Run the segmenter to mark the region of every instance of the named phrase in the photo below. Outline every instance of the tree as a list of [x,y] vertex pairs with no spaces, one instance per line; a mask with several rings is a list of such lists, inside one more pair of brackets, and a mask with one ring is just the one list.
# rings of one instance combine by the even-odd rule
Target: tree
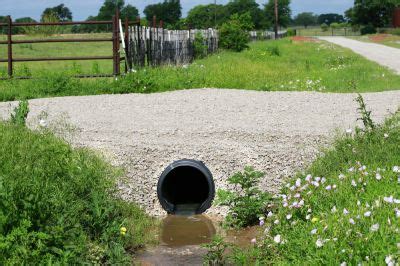
[[[226,8],[222,5],[208,4],[210,5],[200,5],[196,6],[189,11],[186,20],[186,22],[190,27],[200,29],[214,28],[216,25],[214,24],[220,25],[224,22],[229,18]],[[216,16],[216,22],[215,19],[215,14]]]
[[[290,0],[279,0],[278,3],[278,14],[279,12],[278,22],[279,26],[286,27],[289,25],[291,17]],[[273,0],[269,0],[269,2],[264,6],[264,10],[267,21],[272,25],[274,25],[275,21],[275,1]]]
[[[29,32],[29,27],[13,27],[13,34],[28,34]],[[37,21],[30,17],[21,17],[23,18],[19,18],[15,19],[15,22],[18,23],[28,23],[37,22]]]
[[139,16],[139,12],[137,8],[129,4],[128,3],[121,11],[121,19],[124,20],[125,20],[127,17],[129,21],[133,21],[134,20]]
[[180,0],[164,0],[164,2],[156,4],[149,5],[145,7],[144,12],[145,16],[148,21],[152,21],[153,20],[153,16],[156,16],[157,20],[162,20],[165,24],[174,25],[179,22],[180,19],[182,15],[182,8],[180,2]]
[[101,7],[98,14],[96,18],[96,20],[112,20],[112,18],[117,10],[121,12],[125,4],[124,0],[105,0],[105,1]]
[[311,25],[316,25],[317,23],[317,16],[310,12],[305,12],[297,15],[294,19],[294,24],[297,25],[301,25],[305,27],[306,28]]
[[50,14],[54,14],[58,19],[60,21],[72,21],[72,13],[68,7],[64,6],[64,4],[60,4],[60,5],[50,8],[46,8],[43,12],[41,16],[43,22],[43,18],[50,15]]
[[394,10],[395,7],[400,5],[400,0],[355,0],[354,7],[346,11],[346,15],[350,20],[352,24],[367,25],[369,24],[375,27],[383,27],[389,25],[392,19]]
[[237,14],[241,15],[249,12],[250,16],[255,28],[259,29],[263,27],[265,23],[265,19],[262,11],[259,7],[258,3],[254,0],[233,0],[228,3],[225,8],[226,8],[229,17],[230,15]]
[[221,27],[220,32],[220,41],[221,47],[239,52],[247,48],[248,48],[249,36],[248,31],[254,27],[250,13],[246,13],[241,15],[237,14],[233,14],[228,21],[224,23]]
[[325,24],[329,25],[333,23],[341,23],[345,22],[343,15],[332,13],[328,13],[330,14],[322,14],[318,16],[318,20],[317,23],[320,24]]

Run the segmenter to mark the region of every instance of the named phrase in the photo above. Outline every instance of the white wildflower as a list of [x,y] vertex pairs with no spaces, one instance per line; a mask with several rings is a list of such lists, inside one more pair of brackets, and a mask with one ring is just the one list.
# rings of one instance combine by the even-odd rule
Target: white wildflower
[[393,203],[394,201],[394,200],[393,196],[389,196],[391,197],[384,197],[384,201],[388,203]]
[[312,178],[312,176],[310,174],[306,176],[305,180],[308,182],[310,182]]
[[326,178],[324,177],[322,177],[321,182],[323,185],[326,181]]
[[400,173],[400,167],[398,166],[394,166],[393,168],[393,172],[398,173]]
[[346,133],[349,134],[353,133],[352,132],[352,129],[348,128],[350,129],[346,129]]
[[389,136],[386,132],[384,135],[384,138],[388,138]]
[[349,211],[345,208],[344,207],[343,214],[345,215],[349,214]]
[[270,210],[270,212],[268,212],[267,217],[269,218],[273,216],[273,214]]
[[352,167],[348,169],[348,172],[354,172],[355,168],[353,167]]
[[337,185],[335,183],[333,186],[332,184],[332,189],[334,189],[334,191],[337,187]]
[[332,190],[332,186],[330,185],[328,185],[325,189],[329,191]]
[[345,175],[341,174],[339,176],[340,181],[341,179],[342,181],[345,177]]
[[292,214],[288,214],[286,217],[287,220],[290,220],[292,218]]
[[394,266],[395,264],[395,262],[392,256],[390,255],[385,257],[385,262],[387,266]]
[[301,178],[297,179],[295,185],[297,186],[295,187],[300,187],[301,185],[301,179],[299,179]]
[[281,240],[281,235],[276,235],[274,238],[274,242],[278,244],[281,243],[282,239]]
[[354,219],[350,218],[349,221],[349,223],[354,225],[355,223]]
[[375,232],[378,231],[380,226],[378,225],[380,224],[373,224],[370,229],[371,232]]
[[354,187],[358,186],[357,185],[356,181],[354,180],[352,180],[351,185]]
[[376,173],[376,178],[377,180],[381,180],[382,178],[382,176],[378,173]]
[[337,210],[336,206],[333,206],[333,208],[331,210],[332,213],[336,213],[337,211]]
[[279,220],[278,219],[274,221],[274,224],[279,224]]
[[317,229],[313,229],[311,232],[312,235],[315,235],[317,233]]
[[347,263],[345,262],[343,262],[339,265],[342,266],[347,266]]
[[364,213],[365,218],[366,217],[370,217],[372,213],[370,212],[372,211],[368,211]]
[[357,202],[357,206],[360,206],[361,204],[362,203],[358,200]]
[[316,241],[316,246],[319,248],[323,246],[324,245],[323,240],[319,239]]

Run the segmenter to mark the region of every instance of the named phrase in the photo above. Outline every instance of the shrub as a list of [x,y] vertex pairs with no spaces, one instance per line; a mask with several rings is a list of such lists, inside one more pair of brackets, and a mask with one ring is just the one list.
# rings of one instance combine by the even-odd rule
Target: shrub
[[325,23],[324,23],[322,24],[321,25],[321,30],[324,32],[328,31],[329,27],[330,26]]
[[257,186],[258,182],[264,175],[264,173],[256,171],[251,167],[246,167],[244,171],[235,174],[228,179],[228,183],[235,186],[239,191],[237,192],[222,190],[217,191],[217,204],[229,207],[229,211],[224,224],[231,227],[244,227],[256,224],[258,220],[263,214],[265,211],[267,203],[270,198],[269,194],[261,191]]
[[275,45],[276,46],[271,46],[267,47],[267,49],[268,53],[272,56],[281,56],[281,52],[279,47]]
[[341,24],[334,22],[335,23],[331,23],[330,26],[332,29],[337,29],[341,28]]
[[20,101],[18,107],[17,107],[14,108],[14,112],[15,113],[11,114],[11,122],[16,125],[25,126],[27,117],[29,112],[29,106],[27,101]]
[[238,14],[234,14],[230,17],[229,21],[225,22],[221,27],[220,32],[220,41],[221,47],[227,49],[239,52],[247,48],[248,48],[249,36],[248,31],[252,29],[253,25],[251,21],[251,17],[249,13],[246,13],[239,16]]
[[227,249],[230,245],[224,241],[224,240],[221,236],[215,235],[217,236],[214,236],[211,242],[207,244],[202,245],[202,247],[207,249],[207,254],[203,257],[204,265],[225,265],[228,263],[228,259],[225,254]]
[[288,28],[287,31],[287,35],[288,37],[295,36],[296,36],[296,30],[291,28]]
[[396,29],[392,29],[388,32],[391,34],[395,35],[399,35],[400,37],[400,28],[394,28]]
[[361,28],[361,35],[373,34],[377,33],[377,32],[376,28],[372,25],[367,25]]
[[146,232],[152,223],[138,207],[114,198],[115,180],[119,172],[90,151],[83,149],[73,149],[64,142],[46,131],[40,132],[33,132],[23,126],[0,122],[0,265],[34,265],[103,264],[131,264],[131,257],[126,250],[133,250],[146,242]]
[[193,42],[194,50],[194,54],[196,59],[199,59],[205,57],[207,53],[207,48],[208,48],[204,41],[204,38],[201,32],[197,32],[195,35],[194,44]]

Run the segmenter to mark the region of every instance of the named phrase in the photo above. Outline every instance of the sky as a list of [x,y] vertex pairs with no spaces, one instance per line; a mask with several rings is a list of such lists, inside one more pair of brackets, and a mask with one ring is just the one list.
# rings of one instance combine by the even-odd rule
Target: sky
[[[84,20],[91,15],[97,15],[98,11],[104,0],[0,0],[0,15],[11,15],[13,19],[23,17],[31,17],[37,20],[39,19],[42,12],[45,8],[56,6],[63,3],[72,10],[74,21]],[[291,8],[292,8],[293,15],[303,12],[313,12],[318,14],[325,13],[342,13],[353,5],[354,0],[292,0]],[[200,4],[214,3],[214,0],[181,0],[184,16],[193,7]],[[137,7],[141,13],[146,5],[160,2],[163,0],[125,0],[125,2]],[[226,4],[229,0],[217,0],[217,3],[222,4]],[[267,0],[257,0],[258,4],[263,4],[267,2]]]

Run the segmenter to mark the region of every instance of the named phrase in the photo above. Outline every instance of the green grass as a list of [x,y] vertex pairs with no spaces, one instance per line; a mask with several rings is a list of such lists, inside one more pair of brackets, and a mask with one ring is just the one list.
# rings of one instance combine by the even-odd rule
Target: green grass
[[[90,56],[112,56],[112,42],[82,42],[80,43],[47,43],[25,44],[13,44],[13,58],[24,58],[31,57],[35,58],[44,57],[67,57]],[[99,60],[95,61],[61,61],[39,62],[18,62],[14,63],[14,72],[15,76],[27,76],[31,75],[35,76],[48,71],[69,71],[75,74],[88,74],[92,73],[101,74],[112,74],[112,60]],[[50,39],[61,39],[70,38],[74,39],[81,38],[111,38],[111,34],[101,33],[94,33],[92,34],[70,34],[56,35],[47,37],[41,36],[29,36],[21,35],[13,36],[13,40]],[[7,59],[7,45],[0,45],[0,59]],[[6,77],[7,73],[7,63],[0,63],[0,77]],[[0,35],[0,40],[6,40],[6,35]]]
[[298,175],[290,181],[277,197],[271,209],[272,215],[267,216],[264,227],[260,228],[263,233],[255,246],[246,251],[237,251],[234,255],[235,263],[263,265],[263,264],[304,265],[339,265],[344,262],[350,265],[366,264],[371,265],[385,265],[385,260],[391,258],[398,263],[400,259],[400,171],[395,166],[400,166],[400,113],[398,113],[383,125],[365,133],[359,130],[351,135],[339,136],[335,144],[315,161],[307,171]]
[[306,28],[297,28],[297,35],[300,36],[358,36],[361,34],[360,31],[354,31],[351,29],[347,29],[345,30],[344,28],[338,29],[334,29],[333,32],[331,28],[330,27],[327,31],[323,31],[320,27],[310,27]]
[[117,80],[107,79],[78,80],[69,77],[71,70],[65,70],[41,72],[35,80],[16,80],[0,81],[0,100],[5,101],[19,99],[73,95],[87,95],[113,93],[146,93],[205,87],[243,89],[267,91],[310,91],[333,92],[362,92],[392,90],[400,89],[400,77],[388,69],[355,54],[349,50],[324,42],[315,43],[307,42],[294,42],[288,39],[276,41],[250,43],[250,49],[240,53],[225,51],[197,61],[190,66],[149,68],[141,69]]
[[400,48],[400,36],[394,35],[388,35],[381,41],[374,41],[373,38],[374,36],[378,36],[376,35],[367,35],[363,36],[355,37],[350,37],[353,39],[365,42],[371,42],[388,46],[396,48]]
[[[115,179],[122,173],[109,165],[100,157],[87,149],[73,149],[66,143],[45,130],[31,131],[23,126],[0,121],[0,265],[89,264],[132,264],[132,252],[153,240],[153,234],[149,234],[149,230],[153,230],[156,221],[149,218],[137,206],[115,198]],[[121,234],[121,227],[127,228],[126,235]]]

